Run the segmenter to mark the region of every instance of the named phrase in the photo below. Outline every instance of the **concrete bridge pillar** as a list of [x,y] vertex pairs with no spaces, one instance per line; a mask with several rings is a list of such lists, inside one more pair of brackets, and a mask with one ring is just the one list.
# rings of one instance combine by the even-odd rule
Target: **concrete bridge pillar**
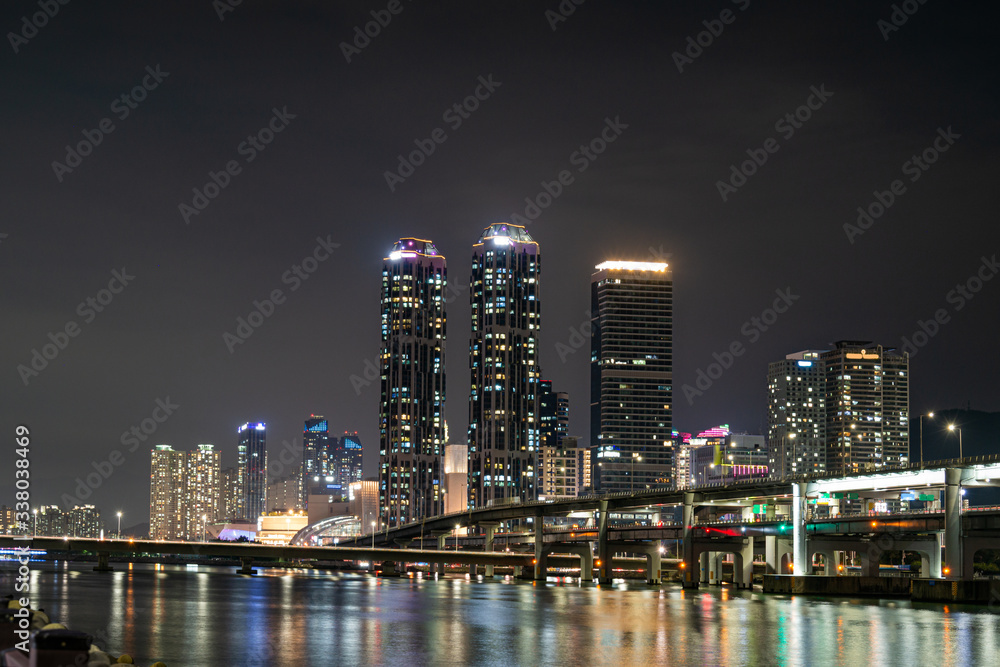
[[752,589],[753,585],[753,568],[754,550],[753,537],[745,538],[745,543],[741,551],[735,555],[734,562],[734,582],[737,588]]
[[949,578],[961,579],[966,573],[962,572],[964,560],[962,550],[961,519],[961,481],[962,469],[956,468],[949,468],[944,471],[946,483],[944,497],[945,527],[945,557],[947,566],[950,570]]
[[534,580],[545,580],[547,576],[547,553],[545,549],[544,536],[544,517],[539,511],[534,518],[534,551],[535,555],[534,560]]
[[710,559],[712,555],[710,552],[704,551],[699,555],[699,584],[710,584],[710,579],[709,575],[710,567]]
[[252,557],[240,557],[241,564],[241,568],[237,570],[237,574],[248,575],[254,575],[255,571],[252,567],[253,560]]
[[[485,530],[485,536],[484,551],[489,552],[494,552],[494,538],[496,529],[499,525],[499,522],[482,522],[478,525]],[[485,577],[490,578],[494,577],[494,565],[485,565]]]
[[802,574],[811,574],[811,568],[807,558],[806,531],[806,483],[793,483],[792,521],[793,537],[793,546],[792,553],[793,573],[797,575]]
[[683,534],[681,559],[683,567],[681,572],[682,584],[683,588],[697,588],[700,581],[700,573],[696,573],[696,567],[693,529],[695,493],[691,492],[685,492],[682,514]]
[[648,549],[646,555],[646,560],[647,574],[646,578],[647,584],[654,585],[661,585],[661,577],[660,573],[661,567],[661,555],[659,551],[658,543],[654,542],[652,548]]
[[599,573],[599,583],[604,584],[610,584],[612,580],[611,575],[612,570],[611,555],[608,545],[608,501],[600,499],[599,504],[598,531],[599,535],[598,547]]
[[766,574],[780,574],[780,554],[778,548],[778,543],[777,536],[773,535],[765,535],[765,552]]
[[711,585],[717,585],[721,584],[722,578],[722,565],[725,554],[721,552],[711,552],[708,563],[709,567],[708,578],[708,583]]
[[114,568],[109,563],[109,552],[98,552],[98,564],[93,569],[93,571],[100,572],[111,572]]
[[[447,530],[435,530],[431,531],[431,536],[437,539],[437,550],[442,551],[446,549],[446,540],[448,536],[453,531]],[[445,563],[441,562],[431,566],[431,571],[443,576],[445,572]]]

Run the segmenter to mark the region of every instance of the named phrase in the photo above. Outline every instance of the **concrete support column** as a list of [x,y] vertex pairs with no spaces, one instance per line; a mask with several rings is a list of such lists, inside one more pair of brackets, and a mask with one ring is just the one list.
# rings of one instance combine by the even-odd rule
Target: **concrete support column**
[[476,564],[470,564],[469,567],[469,571],[470,577],[474,578],[478,576],[478,565]]
[[[436,530],[431,532],[432,537],[436,538],[437,542],[437,550],[442,551],[446,549],[446,540],[451,531],[445,530]],[[445,563],[441,562],[442,563],[433,564],[431,571],[443,576],[445,572]]]
[[600,561],[599,572],[599,583],[606,584],[610,584],[612,580],[611,575],[612,555],[609,550],[608,545],[608,501],[602,499],[599,504],[598,530],[599,534],[598,551],[598,560]]
[[778,548],[778,543],[777,536],[773,535],[765,535],[765,552],[766,574],[780,574],[780,552]]
[[[479,524],[485,531],[485,540],[484,551],[489,552],[494,552],[494,538],[496,529],[499,525],[499,522],[483,522]],[[491,578],[494,576],[494,565],[485,565],[485,578]]]
[[100,572],[111,572],[114,568],[109,565],[109,552],[98,552],[98,564],[93,569],[93,571]]
[[709,562],[709,585],[720,585],[722,582],[722,569],[725,556],[724,552],[713,552],[710,557]]
[[544,540],[544,518],[540,513],[535,515],[534,520],[534,552],[535,556],[534,575],[534,580],[545,580],[547,575],[547,557]]
[[581,582],[593,582],[593,569],[594,557],[589,543],[585,543],[580,551],[581,567]]
[[646,580],[647,584],[654,585],[660,585],[661,581],[660,575],[661,563],[661,557],[658,546],[655,542],[652,548],[647,551],[646,556],[646,565],[647,569]]
[[846,574],[845,559],[845,553],[841,551],[832,551],[833,559],[832,561],[833,573],[836,576],[841,576]]
[[735,560],[734,565],[737,569],[735,574],[734,579],[738,588],[752,589],[753,583],[754,538],[750,537],[745,540],[745,544],[741,552]]
[[710,552],[705,551],[700,554],[699,559],[699,573],[700,571],[699,582],[702,584],[708,584],[709,582],[710,560],[711,556]]
[[868,550],[859,552],[862,562],[862,576],[869,577],[880,577],[879,564],[879,557],[875,554],[869,555]]
[[254,575],[255,571],[252,567],[253,560],[252,557],[240,557],[241,564],[241,568],[237,572],[238,574],[247,575]]
[[941,548],[943,537],[943,533],[936,533],[936,543],[930,550],[929,566],[927,571],[922,570],[921,577],[941,578],[942,574],[942,552]]
[[798,575],[811,574],[806,545],[806,521],[805,517],[806,483],[793,483],[792,521],[793,535],[793,547],[792,552],[793,574]]
[[681,555],[683,568],[681,574],[682,586],[686,588],[697,588],[700,580],[700,576],[696,574],[696,566],[694,552],[694,540],[692,526],[693,527],[695,494],[691,492],[685,492],[682,514],[683,535]]
[[950,468],[945,470],[945,479],[946,483],[944,497],[945,527],[945,561],[950,571],[949,578],[961,579],[964,575],[963,568],[962,538],[961,531],[961,480],[962,470],[957,468]]

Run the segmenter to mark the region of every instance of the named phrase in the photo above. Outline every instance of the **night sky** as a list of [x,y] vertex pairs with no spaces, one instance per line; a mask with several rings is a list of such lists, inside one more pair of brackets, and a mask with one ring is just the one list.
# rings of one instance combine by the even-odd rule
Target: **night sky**
[[[223,450],[223,467],[235,464],[236,427],[247,420],[266,420],[272,460],[287,439],[299,451],[303,418],[325,414],[335,432],[358,430],[366,449],[366,473],[376,473],[379,384],[359,385],[379,349],[379,293],[382,259],[400,236],[431,238],[447,258],[454,299],[449,303],[447,416],[453,442],[463,442],[468,416],[469,282],[472,246],[486,224],[526,215],[527,197],[545,205],[528,227],[542,251],[542,374],[572,396],[571,433],[589,435],[589,341],[589,281],[594,265],[609,258],[670,262],[675,287],[675,428],[693,432],[721,423],[754,433],[764,432],[766,363],[795,351],[857,338],[899,347],[929,320],[912,360],[911,411],[949,407],[1000,410],[996,345],[1000,296],[997,169],[998,109],[996,17],[943,2],[906,2],[912,17],[887,2],[783,3],[780,8],[749,0],[688,3],[569,2],[525,2],[282,2],[121,4],[69,2],[36,29],[23,23],[41,10],[37,2],[9,0],[0,13],[2,152],[0,429],[8,446],[0,461],[0,502],[13,504],[13,429],[23,423],[32,428],[32,505],[57,503],[117,450],[119,466],[85,499],[128,525],[147,520],[150,446],[213,443]],[[683,389],[737,341],[746,350],[698,396]],[[244,341],[236,325],[276,290],[281,300]],[[121,436],[155,413],[164,419],[142,443]],[[435,148],[412,172],[399,161],[419,146]],[[772,319],[778,291],[792,305]],[[858,225],[859,206],[878,216]]]

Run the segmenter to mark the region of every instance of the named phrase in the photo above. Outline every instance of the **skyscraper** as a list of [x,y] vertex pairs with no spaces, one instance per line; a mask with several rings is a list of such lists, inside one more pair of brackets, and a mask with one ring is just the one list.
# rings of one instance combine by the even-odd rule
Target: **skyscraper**
[[332,464],[336,477],[345,489],[352,483],[362,479],[363,448],[357,431],[353,432],[345,431],[343,436],[337,441],[336,454],[332,459]]
[[486,228],[473,248],[470,298],[472,310],[470,413],[468,439],[470,463],[469,497],[471,506],[481,507],[491,503],[534,500],[537,496],[537,455],[540,423],[538,403],[540,376],[538,340],[541,323],[539,282],[541,261],[538,245],[523,227],[505,223],[496,223]]
[[[446,261],[431,241],[402,237],[384,260],[381,294],[381,354],[380,464],[379,479],[381,525],[390,527],[442,513],[442,456],[446,442],[444,433],[446,316],[445,299],[447,284]],[[360,456],[360,445],[356,436],[343,438],[341,445],[345,455],[353,449]]]
[[671,484],[672,437],[672,273],[666,263],[609,261],[598,265],[592,277],[591,438],[594,489],[601,492],[626,492]]
[[221,487],[221,453],[214,450],[214,446],[210,444],[199,444],[196,449],[186,453],[185,460],[183,510],[184,518],[184,531],[185,539],[196,541],[202,539],[204,524],[215,522]]
[[768,436],[769,462],[772,477],[779,479],[806,474],[822,474],[827,468],[826,433],[826,375],[820,351],[805,350],[788,355],[782,360],[770,363],[768,367]]
[[538,495],[548,499],[577,496],[580,486],[578,467],[582,462],[574,439],[572,447],[567,446],[566,440],[569,423],[569,394],[565,392],[553,392],[551,380],[539,382],[539,411],[540,419],[539,452],[537,469],[538,485]]
[[174,451],[170,445],[157,445],[151,452],[150,517],[150,538],[154,540],[181,540],[185,534],[183,507],[185,463],[185,451]]
[[311,484],[318,482],[317,477],[322,478],[333,473],[330,468],[331,445],[327,420],[320,415],[311,415],[309,419],[305,420],[303,434],[302,493],[302,503],[304,507],[308,499],[308,490]]
[[826,407],[827,471],[843,474],[849,474],[909,463],[909,438],[908,426],[909,410],[909,380],[908,355],[869,341],[837,341],[833,349],[822,354],[826,377]]
[[250,522],[256,522],[259,516],[266,512],[267,466],[266,437],[266,425],[261,422],[248,422],[238,428],[238,447],[245,447],[245,460],[242,464],[244,475],[242,494],[243,506],[243,519]]

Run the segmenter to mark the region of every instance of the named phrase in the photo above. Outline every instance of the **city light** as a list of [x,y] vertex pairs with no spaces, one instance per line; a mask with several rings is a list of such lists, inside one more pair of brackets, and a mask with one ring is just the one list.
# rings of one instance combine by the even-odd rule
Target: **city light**
[[657,272],[665,272],[669,265],[666,263],[631,261],[606,261],[594,267],[599,271],[604,270],[648,271]]

